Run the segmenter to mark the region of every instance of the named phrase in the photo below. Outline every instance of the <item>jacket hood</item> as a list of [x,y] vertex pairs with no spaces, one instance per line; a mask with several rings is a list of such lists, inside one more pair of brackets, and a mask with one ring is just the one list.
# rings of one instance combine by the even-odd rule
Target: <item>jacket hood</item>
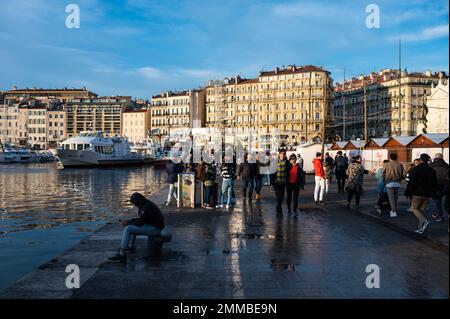
[[136,192],[136,193],[133,194],[130,199],[130,202],[140,208],[145,205],[146,201],[147,201],[145,197],[141,194]]

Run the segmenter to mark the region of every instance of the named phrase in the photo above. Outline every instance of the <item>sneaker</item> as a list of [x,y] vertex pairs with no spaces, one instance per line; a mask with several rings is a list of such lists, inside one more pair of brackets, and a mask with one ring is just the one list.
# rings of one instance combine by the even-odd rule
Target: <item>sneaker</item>
[[223,208],[223,205],[221,204],[217,205],[216,204],[216,208]]
[[205,208],[206,209],[210,210],[214,208],[213,207],[209,205],[206,205]]
[[294,212],[293,215],[294,218],[297,218],[298,216],[298,212]]
[[119,254],[121,253],[115,253],[117,254],[111,257],[107,258],[107,261],[112,262],[120,263],[124,263],[126,260],[126,256],[124,255]]
[[255,198],[256,200],[260,200],[261,199],[261,195],[260,194],[256,194]]
[[397,217],[397,213],[393,211],[390,211],[390,217],[393,218]]
[[382,210],[379,208],[376,209],[377,213],[381,215],[382,214]]
[[416,234],[423,235],[423,231],[422,227],[418,226],[414,231]]
[[434,220],[441,219],[442,219],[442,215],[438,214],[439,213],[435,213],[431,216]]
[[421,227],[422,231],[422,233],[426,233],[424,232],[426,231],[428,226],[430,223],[431,222],[427,219],[426,219]]
[[444,222],[444,219],[441,215],[440,217],[438,217],[434,220],[439,223]]
[[292,213],[292,212],[288,210],[286,213],[289,215],[293,214]]
[[319,201],[315,201],[315,204],[318,205],[319,205]]
[[164,206],[169,206],[172,204],[169,202],[165,202]]
[[135,247],[131,247],[127,249],[124,251],[126,254],[132,254],[136,253],[136,249]]
[[319,204],[321,205],[325,205],[327,204],[323,201],[319,201]]
[[226,209],[229,209],[230,207],[230,205],[226,205]]

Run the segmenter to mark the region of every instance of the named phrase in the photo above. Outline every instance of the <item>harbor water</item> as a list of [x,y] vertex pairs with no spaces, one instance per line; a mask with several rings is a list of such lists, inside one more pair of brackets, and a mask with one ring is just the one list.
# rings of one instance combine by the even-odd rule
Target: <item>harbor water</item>
[[165,170],[159,170],[149,166],[118,168],[58,169],[55,162],[42,164],[0,164],[0,289],[7,287],[43,263],[54,257],[97,229],[115,215],[130,207],[129,198],[133,192],[140,192],[147,196],[164,186],[166,179]]

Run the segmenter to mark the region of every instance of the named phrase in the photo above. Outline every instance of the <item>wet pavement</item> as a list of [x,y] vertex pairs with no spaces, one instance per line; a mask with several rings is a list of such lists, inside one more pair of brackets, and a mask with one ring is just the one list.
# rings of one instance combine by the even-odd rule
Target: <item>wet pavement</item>
[[[366,194],[362,199],[361,212],[346,209],[342,194],[337,194],[333,185],[325,206],[316,206],[312,200],[312,178],[308,177],[309,183],[300,195],[301,213],[297,219],[286,215],[281,219],[275,217],[274,194],[269,187],[264,187],[262,201],[244,202],[237,190],[238,202],[235,208],[217,210],[164,208],[166,215],[166,231],[173,234],[172,242],[164,244],[162,256],[158,259],[145,260],[146,239],[138,239],[138,254],[130,255],[125,265],[106,263],[105,258],[113,254],[120,241],[121,227],[114,221],[109,223],[68,251],[46,264],[0,293],[0,298],[449,298],[448,222],[430,225],[430,238],[417,238],[410,233],[409,225],[415,226],[414,216],[402,211],[396,221],[373,213],[375,182],[369,178],[366,184]],[[65,267],[69,264],[79,264],[81,276],[81,288],[69,290],[65,285],[66,276]],[[380,288],[366,288],[366,266],[376,264],[380,270]],[[152,195],[152,199],[159,204],[163,203],[166,193],[164,189]]]

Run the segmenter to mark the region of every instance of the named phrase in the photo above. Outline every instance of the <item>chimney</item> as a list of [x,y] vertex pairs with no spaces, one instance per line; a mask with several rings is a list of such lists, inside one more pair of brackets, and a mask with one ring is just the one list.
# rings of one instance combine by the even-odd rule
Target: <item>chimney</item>
[[432,75],[430,70],[428,68],[425,72],[425,74],[427,77],[431,77],[431,75]]
[[15,85],[12,86],[13,90],[17,90],[17,86]]
[[276,67],[275,72],[275,74],[278,74],[279,70],[279,67]]

